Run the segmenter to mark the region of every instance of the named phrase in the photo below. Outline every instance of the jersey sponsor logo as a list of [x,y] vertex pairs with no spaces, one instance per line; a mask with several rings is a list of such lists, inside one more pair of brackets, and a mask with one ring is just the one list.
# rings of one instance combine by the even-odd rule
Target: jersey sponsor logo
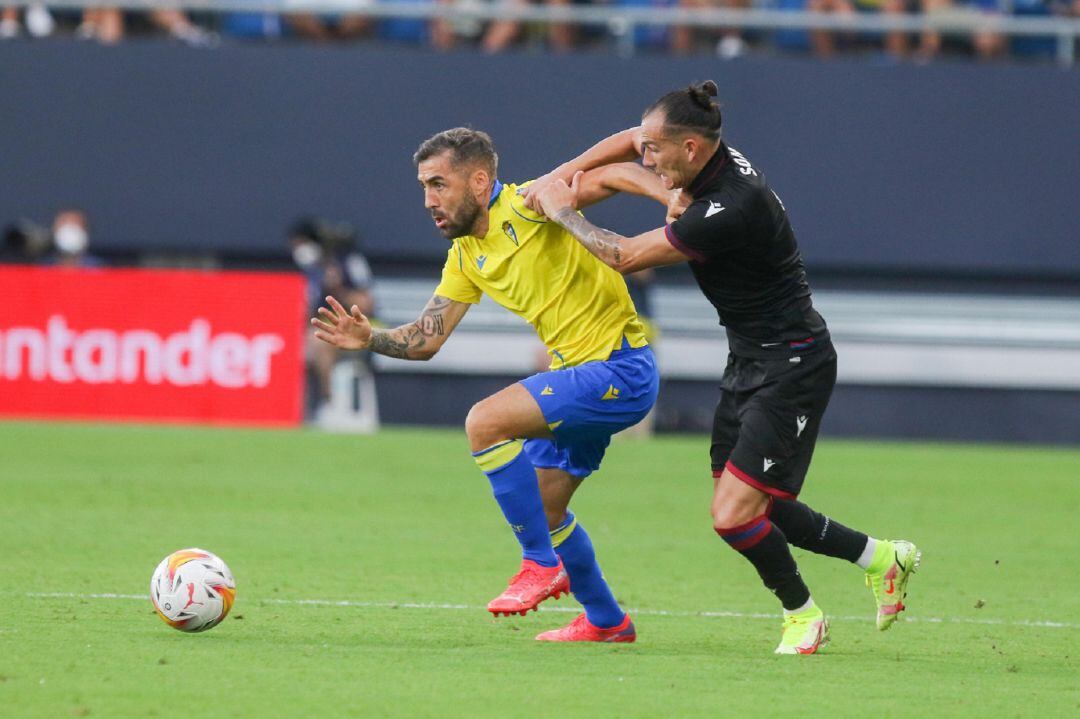
[[554,391],[550,385],[546,385],[540,393],[542,396],[546,396],[553,395]]
[[796,438],[800,437],[806,426],[808,419],[806,415],[796,417],[796,423],[797,429]]
[[775,465],[775,461],[771,460],[767,458],[764,458],[763,461],[764,468],[764,472],[768,472],[771,468],[771,467]]
[[515,231],[510,221],[508,220],[503,222],[502,226],[502,230],[513,243],[517,246],[519,246],[519,242]]
[[709,201],[709,206],[705,212],[705,217],[707,218],[719,213],[726,209],[721,203],[713,201]]
[[602,397],[601,400],[614,400],[619,398],[620,390],[613,385],[609,385],[608,389]]
[[482,271],[483,267],[487,260],[486,255],[482,255],[477,258],[477,263],[478,269]]

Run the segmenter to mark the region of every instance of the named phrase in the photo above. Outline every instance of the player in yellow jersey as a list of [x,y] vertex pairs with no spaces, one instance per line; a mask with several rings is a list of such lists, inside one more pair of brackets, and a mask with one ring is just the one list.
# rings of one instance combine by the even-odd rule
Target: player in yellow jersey
[[[457,127],[425,140],[414,156],[426,208],[442,234],[452,241],[438,288],[416,322],[392,329],[374,329],[355,305],[348,311],[331,296],[312,323],[318,338],[343,349],[365,349],[401,359],[425,360],[433,357],[469,309],[484,293],[531,324],[551,355],[551,369],[522,380],[475,404],[466,418],[466,431],[476,463],[489,479],[496,499],[523,550],[522,566],[505,591],[487,606],[494,615],[525,614],[544,600],[571,590],[586,610],[568,626],[538,635],[540,640],[630,642],[637,636],[629,616],[621,609],[601,575],[589,537],[567,506],[582,480],[598,468],[612,434],[641,421],[655,403],[659,382],[654,358],[622,277],[588,252],[560,226],[526,207],[515,186],[497,180],[497,155],[489,136],[479,131]],[[657,177],[637,165],[612,165],[581,177],[577,200],[583,207],[621,190],[665,200],[667,192]]]

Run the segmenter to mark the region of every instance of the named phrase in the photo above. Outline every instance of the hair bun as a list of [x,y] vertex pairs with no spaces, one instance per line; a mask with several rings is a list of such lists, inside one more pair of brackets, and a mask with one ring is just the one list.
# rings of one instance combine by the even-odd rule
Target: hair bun
[[687,89],[694,102],[704,109],[711,110],[715,108],[710,98],[718,96],[718,86],[713,80],[708,80],[703,82],[692,85]]

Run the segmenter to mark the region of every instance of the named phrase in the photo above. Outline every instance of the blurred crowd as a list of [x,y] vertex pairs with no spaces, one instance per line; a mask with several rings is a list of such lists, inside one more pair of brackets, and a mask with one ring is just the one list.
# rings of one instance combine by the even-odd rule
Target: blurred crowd
[[[616,39],[611,28],[553,23],[547,26],[507,21],[480,22],[469,18],[432,20],[403,18],[376,19],[353,15],[237,13],[185,13],[174,9],[140,13],[111,8],[76,10],[51,10],[41,4],[4,8],[0,17],[0,39],[65,35],[112,45],[130,36],[165,36],[192,46],[213,46],[223,41],[267,41],[290,40],[333,43],[377,40],[431,46],[442,50],[471,45],[493,53],[517,46],[544,47],[557,51],[608,44]],[[534,0],[551,5],[609,4],[618,7],[659,7],[761,9],[843,15],[870,15],[927,14],[952,18],[965,17],[981,19],[981,29],[968,37],[944,36],[936,32],[908,33],[873,33],[791,30],[766,32],[685,27],[639,26],[627,30],[627,39],[637,51],[678,53],[713,52],[726,59],[750,52],[812,53],[825,58],[840,52],[879,52],[889,58],[931,59],[941,54],[972,55],[981,59],[1054,56],[1056,45],[1055,37],[1008,37],[994,24],[1004,17],[1080,17],[1080,0]],[[397,0],[406,2],[455,4],[462,8],[484,3],[525,4],[531,0]]]

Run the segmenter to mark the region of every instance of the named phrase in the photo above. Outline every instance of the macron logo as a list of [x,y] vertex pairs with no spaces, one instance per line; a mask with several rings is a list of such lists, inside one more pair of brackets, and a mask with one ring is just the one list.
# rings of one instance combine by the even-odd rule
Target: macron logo
[[706,209],[705,216],[707,218],[719,213],[727,209],[719,203],[714,201],[710,201],[708,209]]
[[799,416],[796,418],[797,430],[797,438],[801,436],[802,433],[805,429],[808,419],[808,417],[804,415],[805,416]]
[[764,464],[764,472],[767,472],[776,462],[767,458],[764,458],[763,462]]
[[484,265],[487,260],[486,255],[482,255],[477,258],[478,269],[482,271]]

